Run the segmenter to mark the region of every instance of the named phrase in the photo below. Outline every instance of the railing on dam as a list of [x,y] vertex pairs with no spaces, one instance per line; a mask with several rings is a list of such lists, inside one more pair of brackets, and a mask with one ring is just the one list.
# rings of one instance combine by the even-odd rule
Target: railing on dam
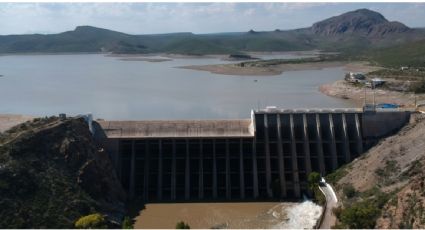
[[[151,128],[161,126],[161,121],[156,121],[154,126],[148,121],[127,121],[121,127],[119,122],[108,121],[98,123],[96,129],[105,131],[96,133],[96,137],[111,155],[116,167],[118,175],[124,187],[132,197],[141,197],[147,201],[212,200],[274,199],[291,198],[301,198],[303,193],[308,193],[307,177],[310,172],[316,171],[324,175],[349,162],[360,155],[378,139],[402,127],[408,120],[409,114],[404,112],[380,113],[381,112],[365,113],[358,109],[316,110],[269,110],[252,111],[252,120],[231,121],[214,121],[215,127],[231,129],[232,134],[228,135],[222,130],[217,130],[208,122],[188,122],[184,124],[196,124],[196,130],[208,130],[207,135],[198,132],[194,135],[185,135],[193,132],[185,132],[180,136],[175,134],[171,125],[177,121],[166,121],[166,132],[174,134],[169,136]],[[120,132],[144,135],[116,135],[112,129],[125,129]],[[147,135],[139,130],[149,131]],[[226,123],[234,126],[226,127]],[[239,136],[237,130],[242,130]],[[209,125],[206,129],[203,125]]]

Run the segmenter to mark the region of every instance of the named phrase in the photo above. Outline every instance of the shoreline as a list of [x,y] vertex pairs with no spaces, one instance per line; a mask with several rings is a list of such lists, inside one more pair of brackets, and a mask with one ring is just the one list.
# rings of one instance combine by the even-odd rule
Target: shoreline
[[420,94],[416,95],[413,93],[406,93],[388,90],[380,88],[375,89],[374,92],[371,88],[357,87],[348,83],[343,80],[340,80],[322,85],[318,88],[320,92],[328,96],[349,100],[355,103],[355,105],[360,107],[364,105],[365,99],[365,89],[366,91],[366,103],[371,104],[373,103],[373,94],[375,93],[375,100],[376,104],[383,103],[388,103],[397,104],[403,107],[415,107],[415,101],[425,100],[425,94]]
[[324,61],[322,62],[311,62],[291,64],[284,64],[276,65],[265,67],[243,67],[232,64],[204,65],[199,65],[181,66],[176,68],[188,69],[202,71],[206,71],[211,73],[224,75],[249,76],[274,76],[282,74],[284,72],[291,71],[314,70],[320,70],[326,68],[339,67],[343,67],[345,70],[355,72],[368,72],[376,70],[382,67],[371,66],[364,62],[357,62],[335,61]]

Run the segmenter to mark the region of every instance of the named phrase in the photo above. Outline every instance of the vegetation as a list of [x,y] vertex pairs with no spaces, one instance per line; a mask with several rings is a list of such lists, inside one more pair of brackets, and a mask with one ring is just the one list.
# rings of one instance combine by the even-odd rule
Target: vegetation
[[350,184],[343,186],[342,191],[343,189],[343,194],[348,198],[353,198],[356,194],[357,193],[354,187]]
[[401,44],[396,46],[377,49],[372,49],[366,53],[370,60],[380,65],[387,67],[399,68],[403,66],[418,67],[425,67],[425,40],[419,40],[421,41],[410,42]]
[[309,188],[312,192],[313,193],[314,201],[315,202],[320,205],[324,205],[326,202],[326,198],[319,188],[319,181],[320,183],[321,178],[320,174],[317,172],[311,172],[308,176],[308,184]]
[[333,172],[329,174],[325,177],[327,181],[328,182],[332,184],[336,184],[336,182],[346,175],[349,172],[346,169],[347,165],[344,165]]
[[190,228],[189,224],[184,222],[185,221],[181,221],[177,223],[175,228],[178,229],[190,229]]
[[[53,117],[36,120],[19,125],[5,132],[0,139],[0,206],[0,228],[75,228],[75,222],[81,217],[93,213],[102,213],[106,210],[117,213],[124,212],[119,208],[115,209],[109,208],[119,202],[124,202],[120,192],[114,193],[120,189],[118,180],[114,177],[109,177],[109,173],[113,167],[108,158],[98,154],[97,149],[85,122],[83,119],[72,119],[62,122]],[[108,196],[108,205],[102,204]],[[98,164],[100,160],[102,164]]]
[[82,229],[103,229],[107,228],[107,224],[105,219],[101,214],[97,213],[96,214],[92,214],[90,215],[84,216],[77,220],[75,224],[75,228]]
[[369,202],[365,201],[363,202],[355,203],[350,207],[343,210],[340,214],[339,218],[341,222],[349,228],[357,229],[364,228],[369,229],[374,228],[376,219],[378,218],[380,211],[377,207]]
[[420,94],[425,93],[425,80],[422,80],[420,81],[411,88],[411,90],[415,93]]
[[356,201],[352,202],[344,202],[345,207],[343,208],[340,207],[333,210],[334,213],[340,222],[336,227],[341,228],[374,228],[377,219],[381,213],[382,209],[388,200],[391,198],[392,194],[388,194],[381,191],[376,187],[362,193],[355,192],[354,188],[351,190],[349,184],[344,193],[347,197],[349,196]]
[[122,229],[133,229],[133,221],[129,218],[131,217],[126,216],[123,220],[122,225]]
[[311,172],[308,176],[308,184],[310,189],[314,189],[312,188],[319,186],[319,181],[320,183],[321,178],[320,174],[317,172]]

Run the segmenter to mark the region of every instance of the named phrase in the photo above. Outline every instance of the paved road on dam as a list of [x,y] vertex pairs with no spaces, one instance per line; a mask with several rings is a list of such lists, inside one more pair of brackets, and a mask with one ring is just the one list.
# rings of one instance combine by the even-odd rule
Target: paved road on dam
[[333,208],[337,207],[337,198],[332,188],[329,184],[325,183],[326,186],[320,186],[320,188],[325,195],[327,204],[326,205],[326,209],[324,215],[323,220],[320,226],[320,229],[331,229],[331,227],[335,225],[336,221],[336,217],[333,213]]

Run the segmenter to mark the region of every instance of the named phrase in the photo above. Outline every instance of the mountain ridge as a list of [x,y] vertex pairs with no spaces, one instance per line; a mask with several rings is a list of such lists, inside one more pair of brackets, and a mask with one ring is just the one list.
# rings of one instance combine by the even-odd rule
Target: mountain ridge
[[287,51],[321,49],[327,51],[333,51],[360,50],[372,47],[385,47],[418,40],[425,39],[425,29],[412,29],[399,22],[390,22],[380,13],[366,9],[358,9],[314,23],[311,27],[289,30],[255,31],[202,34],[194,34],[190,32],[159,34],[134,35],[88,25],[78,26],[73,30],[55,34],[5,35],[0,36],[0,53],[34,53],[75,52],[102,52],[130,54],[137,53],[169,53],[202,55],[207,54],[223,54],[240,53],[254,51]]
[[333,36],[345,34],[357,34],[357,35],[375,38],[379,37],[383,37],[389,34],[394,33],[406,32],[412,29],[402,23],[395,21],[389,21],[381,14],[377,12],[366,9],[357,9],[359,10],[352,11],[336,16],[329,18],[313,24],[311,28],[314,34],[329,36]]

